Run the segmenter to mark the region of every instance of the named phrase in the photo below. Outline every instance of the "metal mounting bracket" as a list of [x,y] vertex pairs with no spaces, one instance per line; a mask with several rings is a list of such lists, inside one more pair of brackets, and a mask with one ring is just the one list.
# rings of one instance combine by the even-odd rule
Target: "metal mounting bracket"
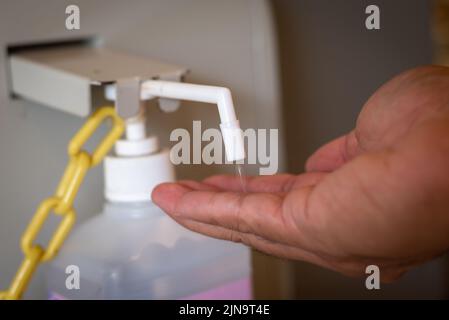
[[159,79],[175,79],[179,81],[186,72],[186,68],[124,53],[105,48],[92,47],[79,45],[80,46],[61,46],[36,48],[13,53],[9,56],[12,94],[60,110],[83,117],[88,116],[95,108],[104,102],[102,94],[104,85],[117,83],[119,91],[117,105],[117,109],[120,115],[126,118],[135,115],[138,111],[140,105],[138,92],[140,80]]

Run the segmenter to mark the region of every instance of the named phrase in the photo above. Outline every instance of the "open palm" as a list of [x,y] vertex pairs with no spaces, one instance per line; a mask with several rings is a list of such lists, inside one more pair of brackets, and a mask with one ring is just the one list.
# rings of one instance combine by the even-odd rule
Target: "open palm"
[[401,74],[381,87],[367,102],[361,112],[354,130],[322,147],[310,157],[306,165],[306,173],[295,175],[285,174],[246,178],[247,192],[242,193],[239,179],[232,176],[213,176],[201,182],[189,181],[162,184],[153,191],[152,200],[179,223],[190,229],[213,237],[242,242],[261,251],[278,256],[306,261],[350,275],[362,275],[367,265],[375,264],[380,267],[382,280],[388,281],[396,278],[413,266],[441,254],[449,249],[449,67],[421,67]]

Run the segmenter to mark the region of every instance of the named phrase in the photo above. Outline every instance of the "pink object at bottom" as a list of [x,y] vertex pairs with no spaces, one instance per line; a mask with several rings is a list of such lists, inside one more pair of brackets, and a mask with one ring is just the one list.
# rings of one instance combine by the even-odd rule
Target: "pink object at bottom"
[[221,286],[205,291],[181,298],[180,300],[252,300],[252,295],[251,282],[250,278],[244,278],[239,280],[225,284]]

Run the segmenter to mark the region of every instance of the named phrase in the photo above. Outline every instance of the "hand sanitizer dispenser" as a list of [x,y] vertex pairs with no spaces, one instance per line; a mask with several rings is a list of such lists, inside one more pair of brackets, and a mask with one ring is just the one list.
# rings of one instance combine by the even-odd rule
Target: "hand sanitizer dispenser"
[[[243,245],[210,238],[192,232],[179,225],[151,202],[151,191],[158,183],[174,180],[174,171],[170,162],[168,150],[159,150],[157,137],[146,136],[144,122],[142,118],[127,121],[126,137],[115,144],[115,154],[107,157],[104,164],[106,202],[102,212],[77,228],[64,245],[58,257],[51,264],[47,271],[48,286],[51,299],[251,299],[250,250]],[[80,276],[78,286],[75,290],[68,280],[66,269],[72,266],[77,266]]]
[[[159,149],[157,136],[146,136],[144,117],[127,120],[125,138],[116,142],[114,154],[106,157],[104,164],[105,188],[106,203],[102,212],[76,229],[64,245],[59,255],[47,271],[48,286],[51,299],[251,299],[250,250],[243,245],[210,238],[192,232],[179,225],[151,202],[151,191],[160,182],[175,181],[174,171],[169,158],[169,151]],[[77,266],[80,278],[76,290],[68,282],[67,267]],[[235,147],[227,150],[237,151]]]
[[105,188],[104,193],[106,201],[102,212],[77,227],[65,242],[56,258],[47,265],[46,275],[50,299],[248,299],[252,297],[250,250],[243,245],[210,238],[190,231],[176,223],[151,201],[151,192],[158,183],[176,180],[168,150],[160,150],[157,136],[146,136],[144,112],[140,107],[140,101],[159,97],[162,110],[176,108],[178,100],[189,100],[216,104],[221,121],[221,128],[228,162],[245,159],[242,134],[235,113],[230,92],[227,88],[178,83],[186,69],[99,48],[56,48],[14,54],[10,59],[12,89],[14,94],[80,116],[87,116],[93,108],[92,102],[96,91],[104,89],[106,98],[115,102],[117,112],[126,122],[126,132],[124,138],[116,142],[114,153],[105,158],[104,166]]

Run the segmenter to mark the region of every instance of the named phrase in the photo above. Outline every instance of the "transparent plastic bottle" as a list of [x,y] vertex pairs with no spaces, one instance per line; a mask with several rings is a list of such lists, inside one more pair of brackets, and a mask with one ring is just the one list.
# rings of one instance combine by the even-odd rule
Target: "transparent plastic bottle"
[[[107,202],[102,213],[80,226],[66,242],[56,260],[51,263],[47,271],[47,282],[51,299],[251,299],[251,289],[250,254],[248,249],[242,245],[209,238],[192,232],[177,224],[156,206],[151,201],[132,203]],[[67,277],[66,268],[71,265],[78,266],[80,275],[79,289],[67,289],[66,284]]]
[[[127,123],[126,139],[118,141],[115,146],[115,154],[106,157],[104,165],[106,202],[103,211],[75,229],[65,242],[55,260],[50,263],[46,271],[49,299],[251,299],[251,271],[250,250],[243,245],[211,238],[189,231],[175,222],[151,201],[151,192],[156,185],[162,182],[174,180],[174,171],[167,150],[159,150],[157,138],[147,137],[143,118]],[[79,271],[79,289],[73,285],[76,281],[77,273],[72,266]]]

